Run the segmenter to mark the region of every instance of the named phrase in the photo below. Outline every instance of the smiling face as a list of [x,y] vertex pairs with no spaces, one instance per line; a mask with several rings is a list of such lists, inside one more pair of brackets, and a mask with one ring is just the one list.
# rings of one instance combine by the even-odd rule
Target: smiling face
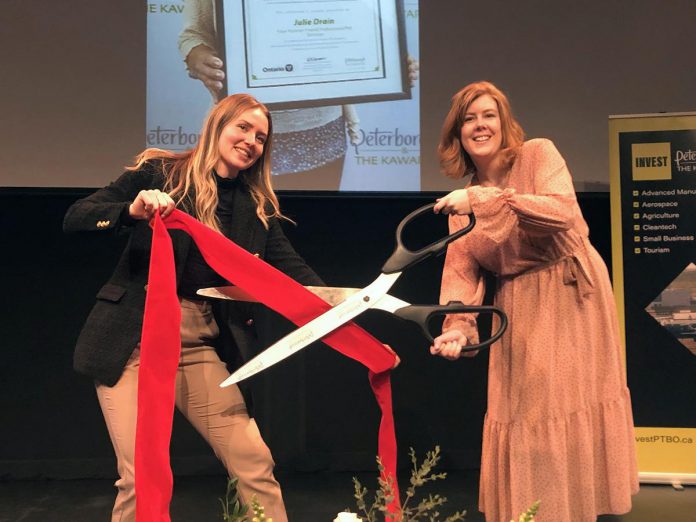
[[231,121],[223,128],[218,141],[218,147],[220,159],[216,165],[216,171],[219,176],[226,178],[235,178],[240,172],[252,166],[262,155],[269,131],[269,122],[263,111],[259,107],[243,111],[238,117]]
[[465,111],[460,134],[460,140],[463,148],[469,155],[479,171],[493,160],[501,148],[503,139],[502,135],[501,122],[498,106],[494,98],[487,94],[483,94],[474,100]]

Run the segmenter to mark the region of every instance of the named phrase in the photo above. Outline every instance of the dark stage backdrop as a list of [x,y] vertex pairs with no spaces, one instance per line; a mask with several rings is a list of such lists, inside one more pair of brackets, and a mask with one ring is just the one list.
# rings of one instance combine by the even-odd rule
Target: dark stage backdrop
[[[90,191],[51,189],[34,191],[7,189],[0,192],[0,240],[2,247],[0,278],[5,304],[0,334],[4,354],[0,361],[0,478],[55,477],[112,477],[116,471],[112,451],[91,381],[72,371],[72,349],[79,330],[95,299],[95,294],[109,276],[125,240],[106,234],[64,236],[60,228],[67,206]],[[255,380],[258,421],[281,470],[375,470],[378,410],[368,384],[366,369],[323,345],[316,345],[262,374]],[[398,352],[403,362],[393,374],[395,412],[401,466],[408,466],[407,449],[412,446],[421,454],[439,444],[443,449],[443,469],[476,468],[479,464],[482,422],[485,409],[487,354],[453,363],[427,355],[427,343],[413,326],[377,312],[371,312],[359,322]],[[294,246],[330,285],[363,286],[374,280],[393,246],[395,225],[411,210],[434,199],[435,194],[359,197],[331,197],[293,193],[280,196],[283,209],[299,225],[285,227]],[[182,475],[223,471],[203,440],[177,415],[172,445],[174,471]],[[393,290],[392,294],[414,303],[436,303],[443,258],[439,256],[406,271]],[[610,267],[609,203],[607,194],[580,194],[580,202],[591,229],[591,238]],[[432,221],[415,228],[409,239],[413,247],[446,232],[445,218],[432,216]],[[266,344],[289,328],[283,320],[268,317],[265,332]]]
[[[0,477],[113,476],[113,455],[91,382],[73,373],[71,360],[74,341],[98,290],[109,275],[124,241],[100,236],[63,236],[60,221],[69,205],[90,190],[57,187],[96,187],[115,177],[145,143],[145,11],[149,4],[134,0],[116,2],[33,0],[4,1],[0,46],[7,51],[0,95],[0,187],[0,211],[0,281],[4,294],[0,336],[4,353],[0,361]],[[489,78],[507,90],[529,135],[552,137],[566,158],[576,180],[585,180],[580,198],[595,243],[610,267],[609,204],[605,191],[608,178],[606,119],[608,114],[692,110],[695,77],[689,67],[693,47],[688,45],[695,6],[693,0],[571,3],[537,0],[514,4],[504,1],[423,0],[420,4],[421,64],[420,91],[428,96],[421,100],[422,169],[436,174],[435,144],[451,95],[466,82]],[[315,346],[258,378],[257,408],[261,427],[282,469],[373,469],[378,414],[364,368],[322,346]],[[426,345],[413,328],[374,314],[363,319],[364,325],[399,352],[403,362],[393,374],[397,427],[402,457],[410,445],[421,453],[439,443],[443,448],[444,468],[478,467],[485,400],[487,356],[453,363],[427,356]],[[408,211],[434,198],[436,193],[379,195],[295,193],[282,196],[283,209],[300,224],[287,230],[297,248],[331,285],[363,286],[374,279],[392,247],[394,226]],[[177,473],[194,473],[220,469],[197,434],[177,417],[172,451]],[[393,292],[411,302],[433,303],[437,298],[442,257],[408,271]],[[287,324],[269,317],[269,337],[280,335]],[[424,190],[443,191],[454,185],[434,175],[432,185]]]

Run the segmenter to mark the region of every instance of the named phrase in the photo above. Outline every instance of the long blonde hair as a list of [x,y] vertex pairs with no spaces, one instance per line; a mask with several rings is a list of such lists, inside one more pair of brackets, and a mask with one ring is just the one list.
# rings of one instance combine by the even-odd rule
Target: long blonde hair
[[248,94],[234,94],[219,101],[211,110],[203,126],[199,140],[196,146],[189,150],[178,153],[156,148],[148,148],[135,157],[135,164],[127,168],[131,170],[138,170],[147,162],[160,160],[166,181],[164,188],[176,202],[178,208],[181,204],[188,207],[201,222],[220,232],[220,224],[215,213],[218,203],[217,184],[212,173],[220,158],[218,142],[223,128],[249,109],[261,109],[268,121],[268,135],[261,156],[250,168],[239,173],[239,180],[247,186],[256,205],[256,214],[267,229],[270,217],[282,217],[277,198],[272,188],[271,177],[272,123],[270,112],[264,105]]
[[472,103],[482,95],[489,95],[494,99],[497,105],[500,119],[502,140],[501,146],[505,167],[510,167],[515,159],[517,151],[524,141],[524,132],[521,126],[513,116],[510,104],[504,93],[491,83],[486,81],[482,81],[467,85],[453,96],[450,109],[445,119],[438,148],[438,153],[441,170],[446,176],[457,179],[476,172],[476,168],[471,158],[464,148],[461,143],[461,130],[466,112]]

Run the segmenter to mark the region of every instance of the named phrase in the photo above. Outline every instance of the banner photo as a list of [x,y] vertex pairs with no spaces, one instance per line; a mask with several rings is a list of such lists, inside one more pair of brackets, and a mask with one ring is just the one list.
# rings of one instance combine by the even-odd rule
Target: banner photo
[[613,279],[620,325],[625,346],[628,384],[632,394],[640,476],[642,482],[696,483],[696,328],[696,113],[612,116],[609,121]]
[[[293,7],[291,3],[272,0],[185,0],[172,3],[147,3],[147,23],[146,146],[178,151],[190,148],[196,144],[202,123],[217,97],[241,91],[253,93],[261,102],[270,104],[274,130],[272,175],[274,188],[284,190],[377,191],[421,191],[418,0],[375,0],[369,3],[377,14],[370,25],[356,15],[364,2],[318,0]],[[271,66],[254,77],[253,88],[236,84],[239,55],[231,53],[236,39],[243,38],[246,51],[253,50],[253,59],[262,61],[271,56],[280,57],[276,46],[282,44],[293,53],[283,57],[283,74],[296,76],[301,66],[285,63],[294,60],[313,71],[312,85],[276,86],[278,72]],[[371,62],[371,77],[362,70],[361,83],[354,78],[368,43],[378,46],[379,67]],[[290,41],[282,13],[291,8],[299,12],[292,22],[292,31],[312,36],[311,54],[307,42]],[[344,80],[340,82],[319,81],[321,76],[332,73]],[[245,18],[233,16],[244,7],[255,7]],[[363,86],[362,90],[345,92],[346,86]],[[375,42],[375,33],[383,36]],[[304,106],[310,98],[312,107]],[[394,34],[389,40],[382,35]]]

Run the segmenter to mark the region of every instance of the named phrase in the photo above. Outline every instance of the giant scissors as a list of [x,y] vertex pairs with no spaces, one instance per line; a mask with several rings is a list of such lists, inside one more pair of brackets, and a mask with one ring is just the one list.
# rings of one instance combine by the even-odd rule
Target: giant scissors
[[[403,232],[407,225],[434,207],[434,203],[418,208],[402,219],[396,230],[396,244],[395,249],[382,268],[381,273],[374,282],[362,289],[340,289],[324,287],[307,287],[330,303],[340,301],[332,308],[279,340],[231,374],[220,386],[224,387],[237,383],[266,369],[308,346],[351,320],[368,309],[380,309],[418,325],[427,339],[432,343],[433,339],[429,329],[430,321],[436,316],[458,313],[490,313],[499,316],[498,330],[485,341],[464,347],[461,351],[474,351],[489,347],[501,337],[507,327],[507,317],[503,311],[493,306],[471,306],[455,301],[442,305],[412,305],[387,293],[404,271],[423,260],[443,252],[449,243],[468,233],[476,223],[474,214],[469,214],[469,223],[461,229],[418,250],[410,250],[403,244]],[[198,293],[205,296],[238,300],[254,300],[234,287],[200,289]]]

